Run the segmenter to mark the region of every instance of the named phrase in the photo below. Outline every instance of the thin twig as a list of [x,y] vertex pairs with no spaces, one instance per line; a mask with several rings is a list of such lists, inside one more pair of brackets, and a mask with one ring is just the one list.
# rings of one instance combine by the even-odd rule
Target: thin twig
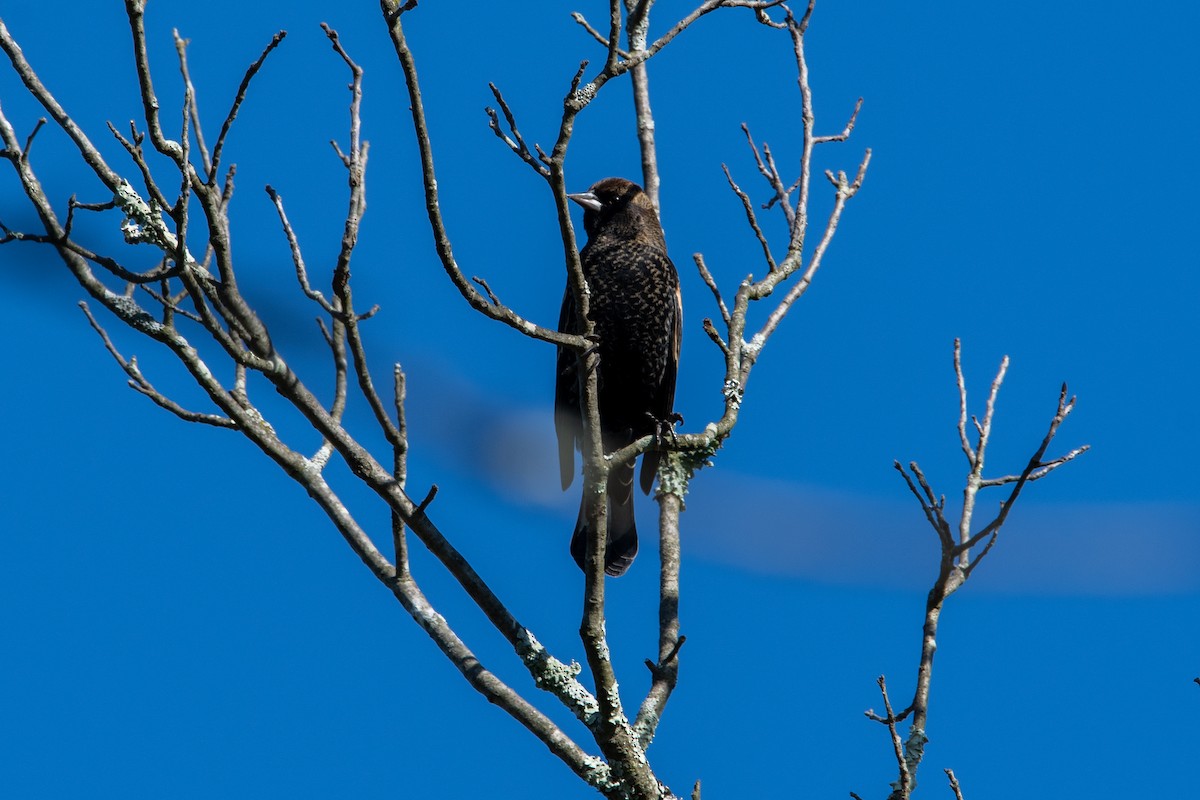
[[954,794],[956,800],[964,800],[960,785],[952,769],[946,768],[944,771],[948,778],[949,784]]
[[549,178],[549,170],[544,163],[544,155],[539,146],[536,157],[529,149],[517,126],[514,114],[498,88],[492,83],[488,83],[489,87],[498,103],[505,118],[508,127],[512,134],[511,138],[501,129],[497,113],[492,107],[485,108],[485,112],[489,118],[489,127],[514,153],[544,178]]
[[[407,480],[407,461],[408,445],[405,406],[407,387],[405,373],[398,362],[393,368],[393,387],[396,439],[393,445],[393,476],[400,488],[404,490]],[[392,513],[392,533],[394,552],[394,558],[398,581],[410,577],[408,552],[404,518],[394,507]]]
[[284,209],[282,198],[272,185],[268,184],[265,189],[276,210],[289,246],[298,281],[305,296],[317,303],[326,313],[333,314],[334,308],[320,291],[312,288],[307,275],[307,269],[297,237]]
[[761,246],[769,272],[776,271],[776,263],[771,253],[770,246],[757,220],[752,202],[747,194],[736,184],[726,164],[721,165],[730,187],[742,202],[747,217],[747,221]]
[[842,142],[847,140],[854,128],[857,117],[863,105],[863,98],[860,97],[857,101],[850,117],[845,127],[841,133],[833,135],[821,136],[817,136],[813,138],[814,144],[832,142]]
[[[202,169],[207,174],[212,166],[210,154],[205,144],[197,106],[193,94],[193,98],[190,109],[191,118],[197,147],[200,153]],[[190,74],[186,53],[190,41],[181,37],[177,29],[173,29],[172,33],[180,64],[181,75],[186,87],[192,87],[193,83]]]
[[881,674],[877,679],[877,683],[880,689],[886,713],[886,717],[881,720],[887,727],[890,735],[899,772],[899,783],[897,790],[905,798],[911,790],[912,777],[906,761],[903,743],[897,728],[897,719],[894,713],[887,690],[885,677]]
[[693,259],[702,278],[702,279],[712,292],[723,321],[728,329],[731,322],[730,313],[722,297],[719,289],[714,279],[705,262],[703,255],[700,253],[693,253]]
[[754,141],[747,123],[742,123],[741,128],[746,137],[748,144],[760,174],[765,178],[772,188],[774,193],[771,200],[761,206],[768,211],[774,204],[778,202],[784,214],[790,230],[796,223],[796,213],[790,201],[791,188],[785,188],[782,177],[766,144],[763,145],[764,159]]
[[711,319],[706,317],[703,321],[702,328],[706,334],[718,347],[727,357],[730,353],[730,349],[728,345],[722,338],[716,328]]
[[241,106],[245,99],[251,82],[264,64],[266,59],[282,42],[287,35],[286,31],[282,30],[275,34],[256,60],[247,68],[236,92],[229,111],[224,120],[213,148],[211,162],[207,170],[207,182],[212,183],[221,167],[221,158],[225,142]]
[[30,133],[29,133],[21,150],[19,158],[23,161],[28,161],[34,139],[48,120],[44,117],[40,117],[36,122]]
[[[572,12],[571,16],[574,21],[582,27],[598,42],[606,48],[610,46],[609,40],[606,36],[589,24],[580,12]],[[624,58],[629,58],[629,52],[618,48],[618,55]]]
[[[431,144],[414,56],[408,45],[401,22],[400,6],[390,0],[381,0],[381,5],[393,45],[404,74],[410,100],[409,105],[420,156],[426,208],[435,247],[444,270],[462,295],[475,310],[510,326],[528,336],[557,344],[583,349],[587,346],[579,337],[562,334],[557,331],[530,322],[509,308],[493,304],[471,284],[454,257],[449,235],[441,212],[438,186]],[[563,204],[567,203],[564,191]],[[582,75],[582,66],[578,75]]]
[[140,371],[135,358],[125,359],[116,348],[105,329],[98,323],[86,302],[79,302],[79,306],[93,329],[100,337],[105,348],[130,378],[129,386],[150,399],[156,404],[185,421],[225,428],[238,428],[237,423],[227,417],[211,414],[189,411],[156,390]]

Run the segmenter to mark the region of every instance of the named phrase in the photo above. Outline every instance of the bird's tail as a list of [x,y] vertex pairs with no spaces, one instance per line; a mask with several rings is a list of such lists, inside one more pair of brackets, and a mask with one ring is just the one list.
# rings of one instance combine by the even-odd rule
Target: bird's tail
[[[608,502],[605,570],[608,575],[615,577],[622,575],[632,563],[638,552],[638,541],[634,515],[632,486],[634,475],[633,462],[613,468],[608,481]],[[581,569],[585,569],[585,559],[588,528],[585,496],[581,504],[570,547],[571,554]]]

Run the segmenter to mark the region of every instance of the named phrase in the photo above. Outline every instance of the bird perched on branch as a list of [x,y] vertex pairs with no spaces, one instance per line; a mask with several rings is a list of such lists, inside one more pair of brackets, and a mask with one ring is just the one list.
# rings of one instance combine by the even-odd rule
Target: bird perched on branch
[[[598,338],[598,402],[603,448],[607,454],[671,424],[681,337],[682,307],[677,272],[668,256],[661,224],[649,196],[635,182],[615,177],[599,181],[584,193],[567,195],[585,209],[583,223],[588,239],[581,253],[582,268],[589,290],[589,315]],[[563,490],[569,488],[575,473],[574,450],[582,449],[583,431],[580,388],[583,360],[572,348],[558,347],[555,414]],[[607,482],[608,504],[605,573],[618,577],[632,564],[638,548],[632,497],[635,464],[634,460],[612,465]],[[570,549],[577,563],[583,568],[589,525],[583,498]],[[564,295],[558,330],[565,333],[582,332],[570,285]],[[640,484],[644,493],[650,492],[661,454],[650,450],[643,455]]]

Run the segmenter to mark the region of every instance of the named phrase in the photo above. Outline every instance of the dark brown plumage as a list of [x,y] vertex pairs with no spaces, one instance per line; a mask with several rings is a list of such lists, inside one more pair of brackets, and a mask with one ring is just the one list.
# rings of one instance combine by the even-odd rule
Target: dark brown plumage
[[[623,178],[607,178],[593,185],[588,192],[568,196],[584,207],[584,228],[589,238],[580,256],[589,291],[589,315],[599,339],[598,396],[601,432],[605,452],[611,452],[653,432],[672,415],[681,336],[682,307],[677,273],[667,254],[662,229],[653,205],[641,187]],[[635,558],[638,547],[632,500],[634,461],[613,466],[608,479],[608,523],[605,570],[611,576],[622,575]],[[568,489],[575,475],[575,451],[582,439],[582,417],[580,409],[579,360],[571,349],[558,348],[555,406],[562,486]],[[571,544],[571,554],[583,569],[587,537],[586,504],[582,501]],[[558,330],[572,334],[581,331],[574,301],[569,286],[563,300]],[[643,456],[640,486],[648,494],[657,471],[660,455],[652,450]]]

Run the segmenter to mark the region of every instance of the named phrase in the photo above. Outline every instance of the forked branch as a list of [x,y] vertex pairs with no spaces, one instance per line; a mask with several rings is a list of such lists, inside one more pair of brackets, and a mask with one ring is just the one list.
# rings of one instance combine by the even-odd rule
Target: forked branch
[[[1020,474],[991,479],[983,477],[984,463],[991,435],[998,394],[1010,361],[1004,358],[990,387],[982,420],[972,417],[975,439],[968,434],[968,407],[966,385],[962,364],[960,339],[954,342],[954,369],[959,398],[958,430],[959,443],[969,466],[956,535],[945,515],[945,496],[936,496],[930,483],[915,461],[910,463],[908,472],[896,461],[895,466],[918,501],[927,520],[937,535],[940,548],[938,575],[927,597],[915,691],[911,706],[895,716],[889,711],[886,719],[868,712],[870,718],[887,724],[894,740],[896,723],[912,717],[899,768],[899,779],[892,784],[891,800],[907,800],[916,786],[915,776],[924,752],[934,656],[937,648],[938,625],[945,600],[963,585],[997,541],[998,535],[1025,484],[1048,474],[1087,450],[1087,445],[1076,448],[1062,456],[1046,461],[1045,454],[1061,425],[1074,408],[1075,397],[1068,399],[1066,384],[1061,387],[1056,409],[1046,434]],[[972,534],[978,491],[983,488],[1011,484],[1012,488],[995,517]],[[987,543],[975,562],[970,559],[970,549],[986,538]],[[957,782],[950,772],[951,786],[958,793]]]

